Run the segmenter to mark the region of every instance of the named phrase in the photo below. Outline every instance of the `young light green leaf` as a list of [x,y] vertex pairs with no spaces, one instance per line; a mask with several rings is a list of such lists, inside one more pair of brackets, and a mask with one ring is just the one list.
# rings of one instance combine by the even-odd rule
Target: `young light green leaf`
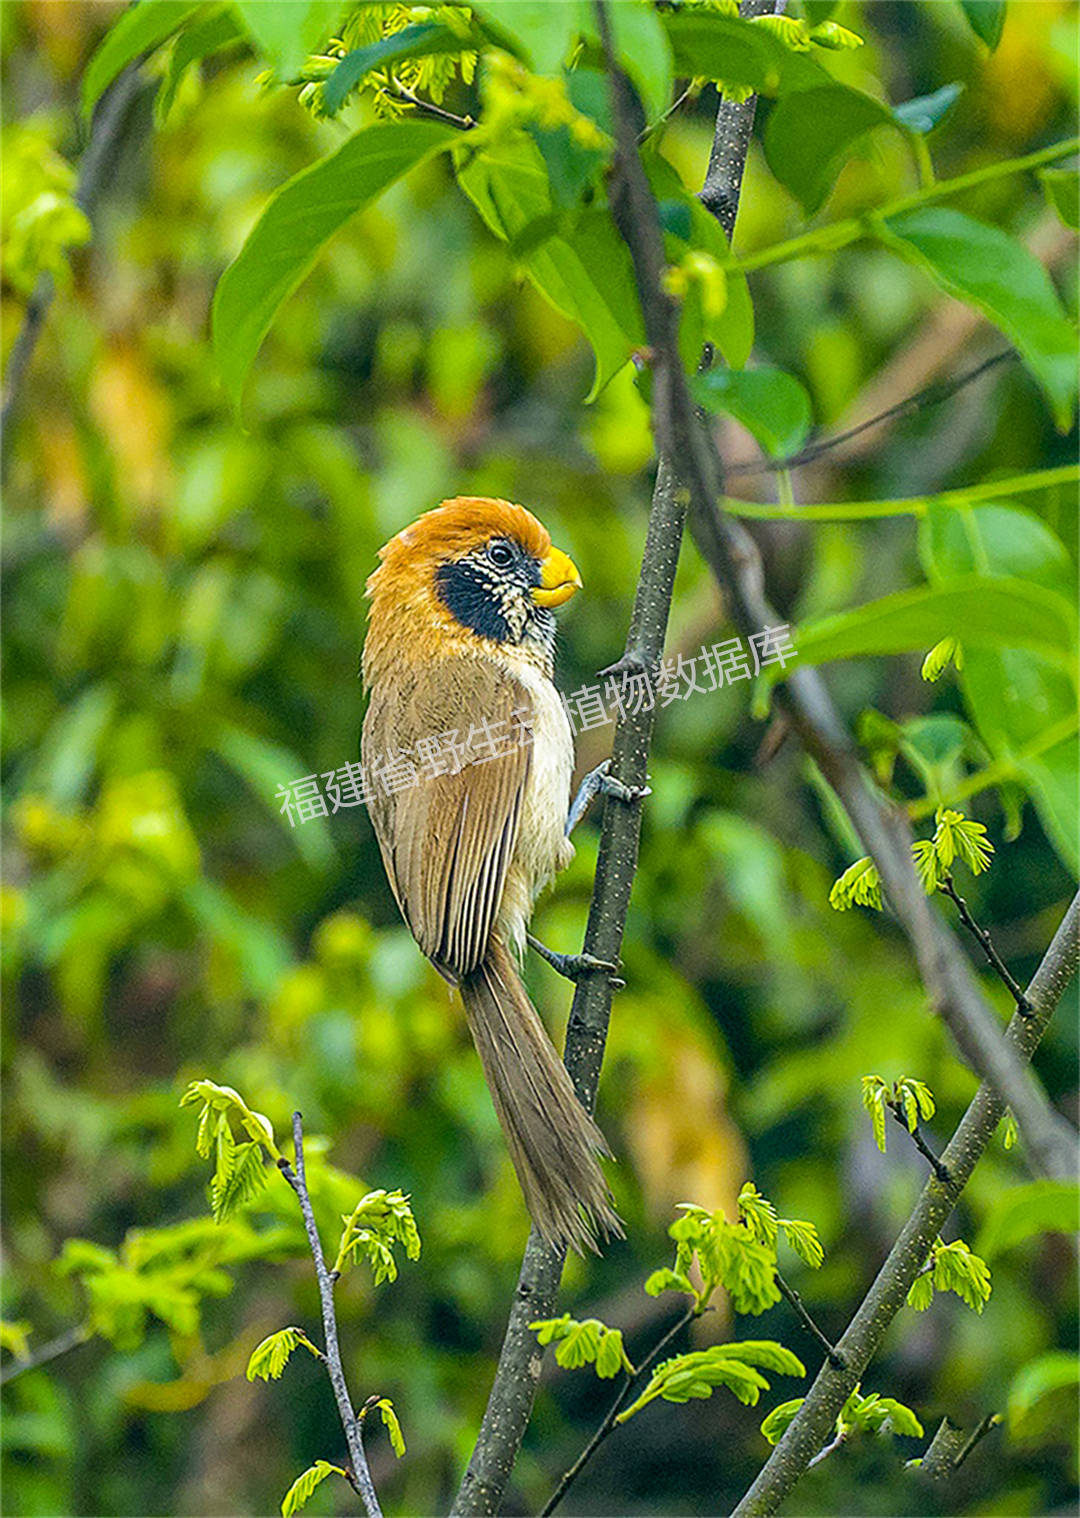
[[258,1195],[268,1182],[269,1173],[260,1144],[248,1142],[220,1151],[227,1156],[227,1162],[220,1166],[211,1181],[211,1210],[216,1222],[223,1222]]
[[694,377],[691,387],[695,400],[708,411],[732,416],[750,431],[764,449],[774,458],[796,453],[802,445],[811,427],[811,404],[806,390],[794,377],[779,369],[763,367],[743,370],[711,369]]
[[780,1218],[778,1223],[789,1245],[810,1268],[818,1269],[824,1261],[824,1252],[815,1225],[810,1221],[786,1219]]
[[323,1357],[301,1328],[288,1327],[266,1337],[253,1351],[249,1359],[245,1377],[250,1381],[257,1379],[267,1380],[280,1378],[294,1349],[302,1345],[318,1360]]
[[1007,1109],[1001,1122],[1003,1148],[1008,1151],[1015,1147],[1019,1137],[1017,1124],[1011,1109]]
[[1076,335],[1045,269],[1020,242],[1002,230],[948,207],[927,206],[876,223],[879,237],[894,249],[930,273],[936,283],[948,293],[982,311],[1014,343],[1046,394],[1059,431],[1068,430],[1076,404]]
[[0,1347],[7,1350],[18,1360],[25,1360],[29,1354],[29,1339],[31,1328],[30,1322],[23,1321],[0,1320]]
[[938,811],[933,844],[939,863],[946,873],[957,858],[961,859],[976,875],[989,868],[994,848],[986,836],[986,826],[970,819],[954,809],[943,808]]
[[384,70],[395,64],[411,58],[462,52],[482,39],[463,37],[446,25],[438,23],[420,22],[406,27],[369,45],[347,52],[325,81],[322,90],[322,105],[328,116],[335,116],[351,91],[372,70]]
[[92,56],[84,72],[81,89],[81,107],[85,116],[89,115],[97,101],[112,82],[127,65],[165,41],[182,26],[186,19],[201,8],[203,0],[140,0],[119,16]]
[[820,208],[833,185],[840,164],[871,129],[883,125],[897,126],[890,108],[870,96],[835,82],[784,96],[770,116],[765,131],[765,155],[772,173],[800,202],[808,217]]
[[946,1245],[939,1240],[932,1254],[933,1263],[932,1278],[935,1290],[951,1290],[977,1313],[981,1314],[991,1293],[991,1278],[989,1268],[980,1257],[972,1253],[964,1241],[956,1240]]
[[926,894],[931,895],[937,890],[941,875],[937,853],[932,840],[916,840],[912,845],[912,856],[917,874]]
[[753,1237],[767,1246],[775,1245],[778,1228],[776,1208],[758,1190],[754,1183],[747,1181],[740,1191],[737,1203],[739,1214]]
[[872,1075],[861,1077],[862,1104],[871,1116],[875,1140],[881,1153],[886,1153],[886,1136],[885,1105],[889,1095],[889,1088],[879,1076]]
[[769,1413],[761,1424],[761,1432],[771,1445],[775,1445],[786,1431],[804,1402],[805,1398],[798,1398],[780,1404]]
[[834,883],[830,890],[829,903],[834,910],[843,911],[857,904],[881,911],[882,903],[879,871],[870,856],[864,856],[852,864]]
[[304,1507],[317,1487],[331,1474],[337,1474],[348,1480],[346,1473],[342,1468],[321,1459],[302,1473],[293,1484],[283,1498],[281,1506],[282,1518],[290,1518]]
[[337,151],[294,176],[272,196],[236,259],[229,265],[218,284],[212,307],[213,348],[223,383],[234,404],[238,406],[247,374],[280,306],[310,271],[325,244],[353,215],[420,162],[447,147],[456,134],[450,128],[426,120],[376,124],[354,134]]
[[936,682],[953,662],[958,669],[962,668],[962,649],[959,640],[951,636],[940,640],[927,654],[921,668],[921,677],[928,682]]
[[907,1304],[917,1311],[925,1311],[931,1306],[934,1294],[934,1285],[930,1273],[917,1275],[907,1294]]
[[666,1291],[677,1291],[692,1296],[697,1294],[687,1275],[669,1268],[661,1268],[651,1273],[645,1282],[644,1289],[647,1294],[655,1297]]
[[570,49],[581,28],[581,14],[578,7],[569,3],[552,5],[549,0],[478,0],[475,9],[486,23],[492,23],[492,30],[512,43],[514,49],[536,73],[543,75],[556,74],[569,55]]
[[402,1430],[391,1400],[384,1398],[378,1401],[376,1405],[380,1413],[383,1423],[387,1430],[391,1445],[395,1455],[399,1458],[403,1457],[406,1451],[406,1446]]

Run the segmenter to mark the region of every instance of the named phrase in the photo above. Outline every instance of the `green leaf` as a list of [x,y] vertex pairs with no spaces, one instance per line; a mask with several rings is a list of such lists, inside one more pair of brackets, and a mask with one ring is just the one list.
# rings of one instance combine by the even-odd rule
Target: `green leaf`
[[537,74],[555,75],[567,58],[572,44],[581,29],[581,14],[578,6],[565,0],[553,5],[550,0],[479,0],[473,9],[514,45],[513,49]]
[[1043,185],[1048,200],[1066,226],[1075,230],[1080,226],[1080,176],[1076,168],[1048,168],[1040,171],[1038,176]]
[[155,122],[160,127],[166,120],[174,102],[181,82],[188,69],[204,58],[245,39],[233,12],[226,8],[212,9],[207,15],[197,18],[181,32],[170,53],[165,73],[155,101]]
[[907,1297],[907,1304],[917,1311],[926,1311],[932,1304],[934,1293],[934,1285],[929,1273],[917,1276],[910,1287]]
[[780,1218],[778,1224],[792,1250],[812,1269],[818,1269],[824,1261],[824,1252],[815,1225],[810,1221],[785,1219]]
[[228,395],[238,405],[247,373],[280,305],[310,271],[327,240],[354,214],[421,161],[446,147],[456,137],[453,129],[425,120],[371,126],[355,134],[335,153],[295,175],[271,198],[236,259],[229,265],[218,284],[212,307],[213,348]]
[[269,1336],[260,1343],[251,1354],[246,1371],[246,1378],[250,1381],[257,1379],[267,1380],[280,1378],[294,1349],[302,1345],[316,1358],[321,1358],[320,1353],[300,1328],[288,1327]]
[[740,1191],[737,1203],[739,1213],[753,1237],[767,1246],[775,1245],[778,1231],[777,1212],[771,1202],[760,1193],[754,1183],[746,1182]]
[[877,910],[882,910],[880,877],[877,867],[870,856],[864,856],[857,860],[834,882],[829,895],[829,904],[835,910],[841,911],[849,909],[853,905],[861,905]]
[[765,367],[739,370],[712,369],[695,377],[690,384],[696,402],[710,412],[731,415],[750,431],[767,453],[776,458],[796,453],[809,433],[812,420],[810,398],[803,386],[791,375],[779,369]]
[[885,1423],[892,1434],[907,1437],[924,1437],[924,1427],[914,1412],[904,1404],[892,1398],[880,1397],[877,1402],[877,1408],[884,1414],[879,1423],[877,1432]]
[[888,1088],[878,1075],[861,1077],[862,1103],[867,1112],[871,1115],[875,1140],[881,1153],[886,1153],[886,1134],[885,1103],[889,1094]]
[[1076,1181],[1042,1179],[1011,1188],[996,1199],[989,1209],[978,1240],[978,1253],[987,1258],[993,1258],[1034,1236],[1046,1232],[1073,1234],[1080,1232],[1080,1189]]
[[1044,267],[1021,243],[999,228],[990,226],[951,208],[932,205],[875,222],[880,238],[902,255],[926,270],[943,290],[982,311],[1015,345],[1045,393],[1060,432],[1068,430],[1076,403],[1076,335]]
[[825,201],[842,163],[864,135],[878,125],[896,125],[892,111],[872,97],[838,84],[831,84],[785,96],[772,113],[765,129],[765,155],[772,173],[800,201],[806,214],[811,216]]
[[892,113],[897,122],[908,131],[924,135],[928,134],[944,120],[964,91],[965,85],[958,81],[946,85],[931,94],[915,98],[892,107]]
[[[1076,632],[1074,610],[1062,596],[1018,579],[965,576],[943,585],[940,589],[921,588],[895,593],[852,610],[799,626],[791,635],[797,654],[787,662],[786,670],[801,664],[819,664],[838,659],[910,652],[962,628],[965,647],[1015,647],[1032,649],[1065,670],[1071,668]],[[762,672],[768,682],[784,676],[785,670],[778,665]]]
[[[1013,1380],[1008,1396],[1006,1413],[1010,1431],[1014,1438],[1025,1439],[1047,1434],[1052,1438],[1056,1432],[1070,1423],[1075,1427],[1075,1412],[1061,1406],[1061,1399],[1056,1394],[1063,1392],[1074,1393],[1080,1382],[1080,1361],[1074,1351],[1051,1351],[1032,1360],[1021,1369]],[[1037,1416],[1047,1411],[1051,1412],[1049,1418]],[[1046,1410],[1040,1406],[1045,1403],[1049,1404]]]
[[761,1424],[761,1432],[771,1445],[775,1445],[786,1431],[804,1402],[805,1398],[798,1398],[780,1404],[770,1412]]
[[345,1470],[321,1459],[301,1474],[293,1484],[283,1498],[281,1506],[282,1518],[289,1518],[304,1507],[318,1486],[331,1474],[337,1474],[348,1480]]
[[306,58],[330,37],[345,7],[345,0],[233,0],[239,16],[258,48],[271,61],[280,79],[289,80],[297,73]]
[[390,1399],[384,1398],[378,1401],[376,1405],[380,1413],[384,1425],[387,1429],[392,1448],[397,1458],[402,1458],[406,1451],[406,1445],[399,1421]]
[[773,1341],[740,1341],[674,1357],[657,1366],[647,1386],[638,1398],[618,1416],[616,1422],[623,1423],[658,1397],[675,1404],[711,1397],[714,1387],[723,1386],[732,1391],[738,1400],[748,1405],[756,1405],[762,1390],[769,1390],[769,1383],[754,1366],[761,1365],[783,1374],[805,1376],[805,1369],[795,1355]]
[[823,68],[806,54],[789,49],[774,34],[744,18],[725,16],[696,8],[665,11],[661,19],[672,47],[676,76],[703,78],[774,97],[828,83],[830,78]]
[[736,1360],[784,1375],[803,1377],[807,1374],[805,1365],[795,1354],[778,1342],[767,1340],[738,1340],[715,1346],[708,1353]]
[[424,22],[408,26],[367,46],[347,52],[323,84],[323,105],[328,115],[334,116],[340,109],[351,90],[372,70],[385,69],[396,63],[416,57],[458,53],[467,49],[469,43],[445,25]]
[[[673,61],[671,44],[656,12],[649,0],[621,0],[607,9],[615,46],[622,64],[638,92],[648,121],[653,121],[664,113],[672,98]],[[590,5],[585,13],[591,19],[592,9]]]
[[[464,148],[458,156],[458,182],[492,231],[511,246],[538,290],[557,309],[580,326],[594,350],[597,371],[587,400],[592,400],[645,340],[630,257],[606,210],[597,208],[558,220],[542,155],[530,137],[523,133],[476,153]],[[531,235],[538,226],[544,233],[540,239]]]
[[229,1165],[220,1167],[211,1181],[211,1211],[216,1221],[223,1222],[259,1194],[268,1182],[269,1171],[265,1163],[261,1146],[253,1142],[237,1145],[229,1151]]
[[998,46],[1003,29],[1006,7],[1006,0],[960,0],[961,7],[972,30],[992,52]]
[[[1072,672],[1038,652],[1009,647],[967,649],[959,679],[965,702],[981,738],[995,760],[1011,766],[1031,796],[1047,834],[1068,868],[1075,873],[1079,867],[1080,814],[1077,781],[1080,758],[1075,729],[1076,693]],[[1076,569],[1064,547],[1041,519],[1017,507],[989,504],[956,511],[932,504],[919,530],[919,553],[928,578],[940,585],[973,570],[994,575],[1013,575],[1066,597],[1074,595]],[[1043,737],[1058,728],[1061,740],[1047,747]]]
[[933,1264],[932,1279],[935,1290],[949,1290],[956,1294],[977,1313],[981,1314],[991,1293],[991,1278],[989,1269],[980,1257],[972,1253],[962,1239],[944,1245],[939,1239],[932,1253]]
[[666,1291],[675,1291],[693,1296],[697,1294],[687,1275],[668,1268],[662,1268],[651,1273],[644,1285],[645,1294],[655,1297]]
[[959,668],[962,661],[961,645],[956,637],[948,637],[939,641],[927,654],[921,667],[921,676],[924,680],[932,683],[937,681],[954,660]]
[[162,43],[181,27],[187,18],[202,8],[202,0],[141,0],[120,15],[92,56],[84,72],[81,89],[81,109],[88,117],[95,104],[110,84],[129,63]]

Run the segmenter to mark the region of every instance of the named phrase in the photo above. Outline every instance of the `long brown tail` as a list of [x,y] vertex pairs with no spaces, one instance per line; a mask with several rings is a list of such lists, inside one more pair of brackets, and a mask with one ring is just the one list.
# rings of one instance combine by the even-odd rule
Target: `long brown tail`
[[546,1239],[556,1247],[597,1248],[595,1234],[622,1236],[622,1224],[611,1205],[609,1190],[596,1156],[608,1152],[602,1133],[578,1101],[568,1074],[527,995],[505,946],[493,935],[484,963],[459,983],[469,1024],[531,1217]]

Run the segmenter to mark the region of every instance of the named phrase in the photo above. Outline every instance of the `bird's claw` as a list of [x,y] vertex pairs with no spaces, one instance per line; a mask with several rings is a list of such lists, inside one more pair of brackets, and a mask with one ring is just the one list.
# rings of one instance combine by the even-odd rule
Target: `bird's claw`
[[598,789],[600,793],[614,798],[628,804],[641,800],[653,793],[649,785],[642,786],[628,785],[605,771],[598,783]]
[[529,944],[557,973],[575,982],[589,974],[601,972],[610,975],[614,988],[623,988],[626,984],[618,975],[620,965],[599,958],[589,953],[565,954],[552,950],[530,934],[526,936]]

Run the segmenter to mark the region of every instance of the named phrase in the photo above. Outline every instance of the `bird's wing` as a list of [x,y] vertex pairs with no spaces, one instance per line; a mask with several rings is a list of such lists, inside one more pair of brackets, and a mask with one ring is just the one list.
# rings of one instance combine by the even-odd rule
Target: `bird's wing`
[[[525,687],[485,659],[461,658],[429,665],[402,679],[393,692],[373,691],[363,733],[363,761],[378,793],[368,806],[390,882],[402,912],[423,952],[446,974],[455,980],[475,969],[484,956],[502,897],[507,869],[514,851],[530,760],[531,703]],[[407,763],[398,771],[387,768],[391,756],[407,755],[417,777],[411,782]],[[452,772],[432,773],[442,763]]]

